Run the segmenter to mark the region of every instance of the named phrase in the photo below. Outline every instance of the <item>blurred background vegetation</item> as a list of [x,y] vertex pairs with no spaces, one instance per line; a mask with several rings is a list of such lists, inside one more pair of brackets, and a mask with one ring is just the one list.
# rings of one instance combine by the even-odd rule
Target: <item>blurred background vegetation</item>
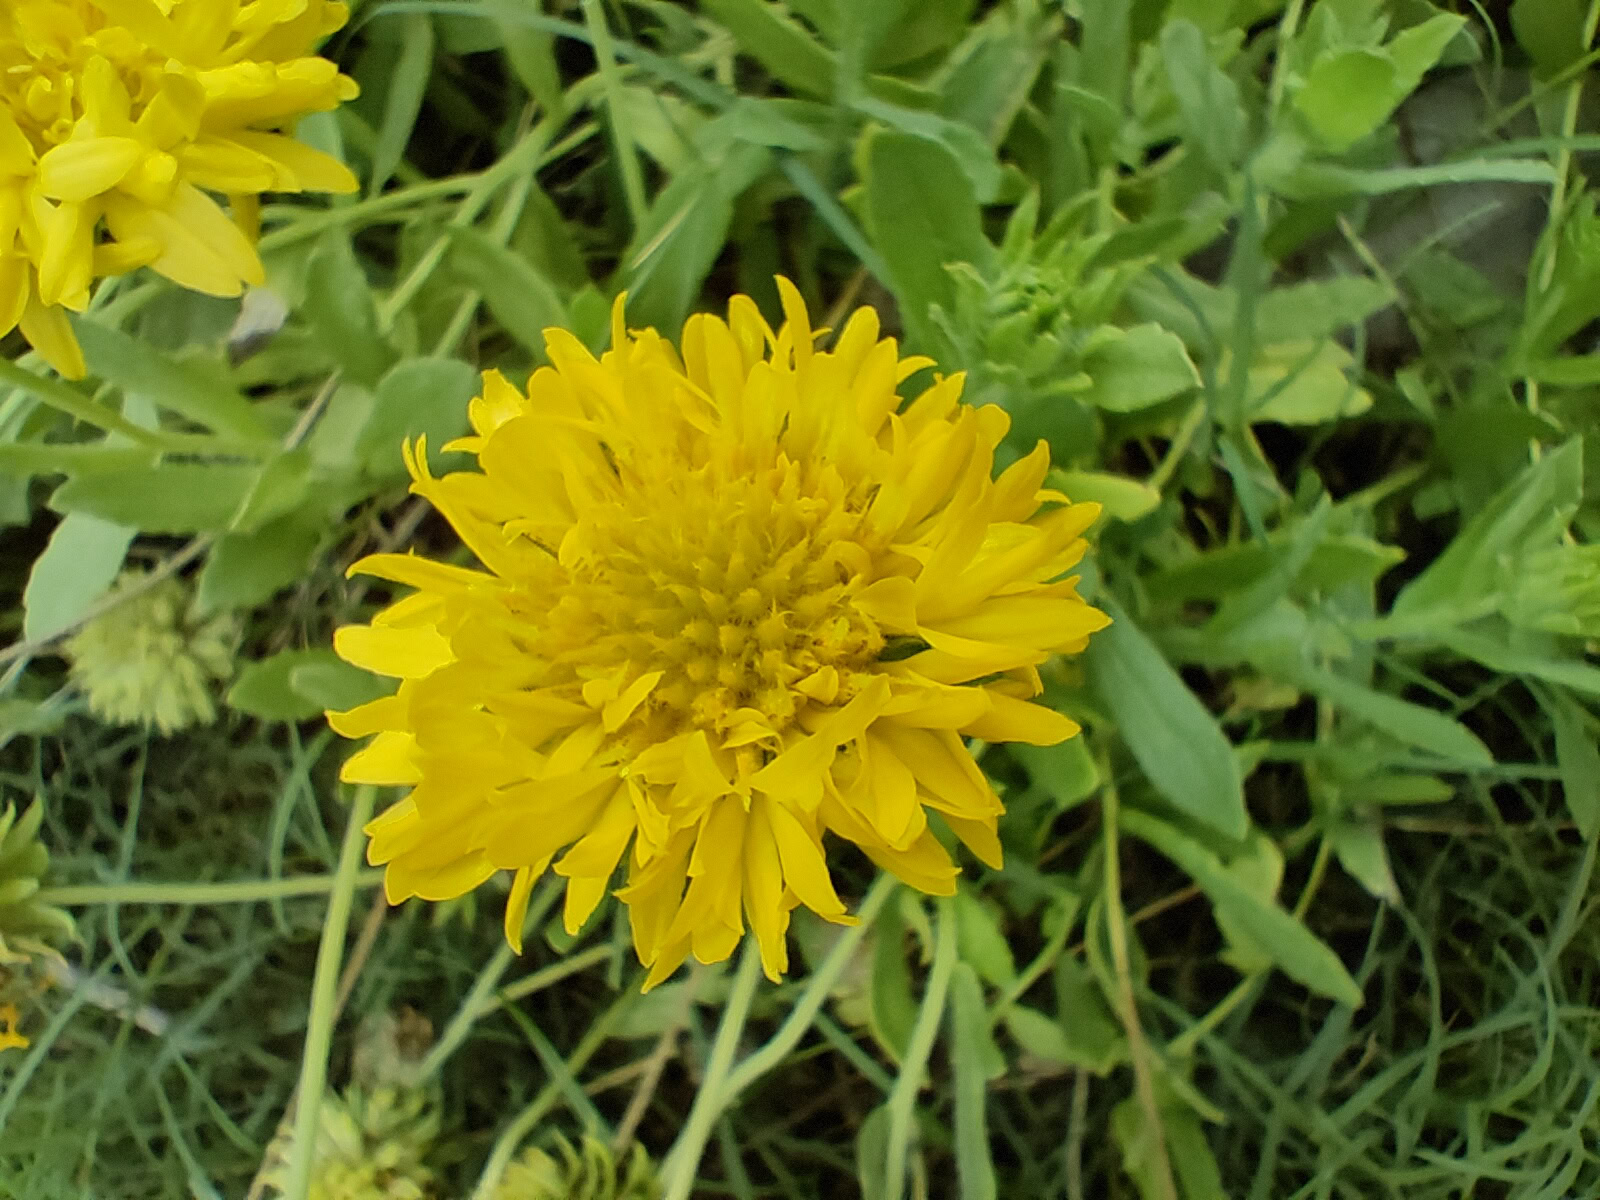
[[[1049,672],[1049,699],[1088,731],[1060,748],[989,748],[979,760],[1007,798],[1004,871],[967,870],[948,953],[921,897],[890,895],[803,1038],[718,1122],[695,1194],[747,1198],[911,1194],[971,1198],[1579,1197],[1600,1194],[1600,924],[1595,911],[1600,523],[1600,223],[1586,173],[1600,144],[1588,75],[1600,2],[1374,0],[366,0],[324,51],[362,84],[361,98],[299,128],[363,179],[360,196],[264,208],[266,286],[238,302],[198,297],[142,273],[103,286],[78,328],[92,376],[83,386],[12,374],[0,392],[0,565],[11,645],[0,653],[0,783],[15,813],[0,841],[0,991],[32,1045],[0,1052],[0,1194],[44,1198],[274,1195],[281,1184],[317,953],[349,809],[322,709],[358,703],[373,685],[327,650],[332,630],[380,600],[342,570],[364,552],[415,545],[458,554],[443,522],[406,494],[400,439],[457,433],[483,367],[525,377],[551,324],[603,348],[611,297],[626,289],[630,323],[664,330],[742,290],[776,314],[775,272],[789,275],[828,324],[860,302],[1014,418],[1004,458],[1049,441],[1062,491],[1105,504],[1085,594],[1117,617],[1084,658]],[[495,896],[391,911],[361,874],[314,1161],[325,1197],[641,1196],[690,1108],[728,984],[707,968],[639,997],[624,922],[607,906],[575,940],[544,919],[521,960],[504,951]],[[808,983],[806,972],[757,996],[748,1044],[777,1027]],[[840,855],[842,893],[864,896],[871,870]],[[802,961],[821,962],[833,933],[801,924]]]

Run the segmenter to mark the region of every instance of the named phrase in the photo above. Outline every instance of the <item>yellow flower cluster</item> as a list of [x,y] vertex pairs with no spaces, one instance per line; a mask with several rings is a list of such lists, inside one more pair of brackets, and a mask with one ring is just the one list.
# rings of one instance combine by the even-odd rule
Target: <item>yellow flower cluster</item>
[[464,568],[393,553],[367,557],[352,569],[415,588],[367,624],[339,629],[334,646],[347,661],[401,681],[396,694],[329,718],[342,735],[375,738],[345,764],[345,779],[413,789],[369,826],[371,861],[385,864],[389,899],[458,897],[502,869],[515,872],[505,931],[517,946],[531,886],[550,865],[566,880],[565,924],[575,932],[601,900],[624,854],[634,944],[654,986],[693,953],[702,963],[726,959],[750,925],[769,977],[785,971],[788,915],[799,903],[840,924],[851,920],[830,878],[822,837],[838,835],[906,882],[931,894],[953,892],[957,870],[935,831],[934,816],[987,864],[1000,865],[999,801],[962,738],[1050,744],[1077,733],[1071,720],[1037,703],[1038,665],[1054,652],[1079,650],[1108,619],[1081,599],[1070,576],[1098,510],[1043,488],[1049,457],[1044,444],[994,478],[993,455],[1009,424],[1001,409],[959,404],[962,377],[939,378],[907,404],[897,389],[930,360],[900,357],[869,308],[854,313],[829,352],[820,350],[799,293],[779,280],[787,322],[775,333],[746,296],[734,297],[728,321],[697,315],[684,327],[681,354],[653,330],[627,331],[618,301],[610,350],[597,360],[569,332],[546,331],[549,366],[535,371],[524,394],[492,371],[469,411],[474,433],[449,447],[476,455],[481,471],[432,476],[421,443],[405,451],[415,492],[431,500],[486,569]]
[[[309,50],[347,20],[347,5],[326,0],[8,0],[0,9],[0,335],[17,327],[46,360],[68,378],[83,376],[85,364],[65,312],[85,309],[93,280],[148,266],[184,287],[226,297],[264,279],[252,242],[260,193],[268,191],[353,191],[357,182],[345,166],[287,135],[297,117],[332,108],[356,94],[356,84]],[[231,196],[234,221],[207,193]]]

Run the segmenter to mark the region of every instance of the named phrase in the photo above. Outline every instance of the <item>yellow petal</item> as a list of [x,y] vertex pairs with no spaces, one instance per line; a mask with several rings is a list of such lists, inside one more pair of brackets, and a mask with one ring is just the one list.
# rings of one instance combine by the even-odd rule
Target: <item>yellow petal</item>
[[347,662],[377,674],[400,678],[424,678],[454,659],[449,641],[433,627],[402,628],[370,625],[355,625],[339,628],[334,635],[334,650]]
[[368,745],[345,760],[340,772],[340,779],[345,782],[373,784],[383,786],[397,786],[418,783],[422,778],[422,771],[415,758],[416,738],[410,732],[386,731],[376,735]]
[[964,734],[991,742],[1017,742],[1040,746],[1056,745],[1080,733],[1080,726],[1064,715],[1042,705],[1017,699],[988,689],[991,707],[987,713],[962,728]]
[[191,184],[179,183],[173,191],[171,199],[160,209],[114,193],[106,198],[106,221],[118,239],[149,238],[161,246],[161,253],[150,267],[181,285],[213,296],[237,296],[246,284],[264,284],[264,271],[254,250],[239,229],[217,205]]
[[72,380],[82,379],[86,373],[86,365],[81,349],[65,313],[58,307],[43,305],[36,296],[30,296],[19,321],[19,326],[24,337],[46,362],[65,378]]
[[53,147],[40,158],[38,165],[40,191],[49,198],[70,203],[80,203],[105,192],[116,186],[142,157],[145,148],[136,140],[128,137],[96,137],[64,142]]
[[849,923],[844,905],[835,892],[819,840],[804,827],[798,819],[781,804],[769,801],[758,805],[770,822],[783,870],[784,881],[806,907],[835,923]]
[[523,930],[529,901],[534,884],[545,867],[541,863],[537,870],[531,865],[516,870],[506,904],[504,915],[504,930],[507,942],[514,953],[521,955],[523,948]]

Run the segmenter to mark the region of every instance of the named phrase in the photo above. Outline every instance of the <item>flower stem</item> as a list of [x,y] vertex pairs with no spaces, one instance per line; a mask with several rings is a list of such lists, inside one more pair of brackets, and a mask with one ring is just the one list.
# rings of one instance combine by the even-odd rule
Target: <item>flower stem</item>
[[[37,903],[68,907],[114,904],[202,905],[250,902],[330,893],[340,886],[341,874],[296,876],[279,879],[249,880],[208,883],[184,883],[168,882],[65,886],[40,889],[33,898]],[[382,868],[354,871],[352,890],[374,886],[382,880]]]
[[337,987],[353,896],[357,887],[365,827],[374,807],[377,789],[367,784],[355,789],[314,970],[311,1004],[298,1089],[298,1099],[283,1200],[305,1200],[308,1193],[336,1010]]
[[943,1017],[950,982],[957,959],[956,920],[951,899],[942,899],[939,903],[934,958],[923,999],[896,1082],[887,1102],[888,1124],[884,1197],[888,1200],[900,1200],[904,1193],[905,1177],[917,1097],[926,1072],[927,1063]]
[[[862,939],[898,885],[893,876],[883,875],[876,881],[858,908],[856,925],[843,931],[819,967],[806,980],[803,991],[778,1031],[760,1048],[750,1054],[722,1078],[718,1089],[712,1091],[713,1073],[709,1068],[689,1118],[664,1161],[661,1177],[667,1189],[663,1200],[681,1200],[689,1194],[702,1155],[718,1117],[729,1108],[740,1093],[765,1074],[779,1065],[795,1048],[815,1020],[841,974],[851,962]],[[730,997],[729,1005],[717,1035],[718,1046],[733,1014],[734,997]],[[740,979],[734,984],[737,995],[750,956],[755,953],[753,946],[740,963]],[[748,967],[753,991],[755,967]],[[711,1065],[717,1062],[715,1045]],[[742,1027],[744,1016],[741,1012],[738,1022]]]
[[664,1187],[663,1200],[685,1200],[691,1193],[704,1148],[723,1109],[722,1099],[731,1066],[761,972],[759,949],[753,938],[746,942],[725,1009],[714,1039],[706,1071],[686,1124],[663,1163],[660,1177]]

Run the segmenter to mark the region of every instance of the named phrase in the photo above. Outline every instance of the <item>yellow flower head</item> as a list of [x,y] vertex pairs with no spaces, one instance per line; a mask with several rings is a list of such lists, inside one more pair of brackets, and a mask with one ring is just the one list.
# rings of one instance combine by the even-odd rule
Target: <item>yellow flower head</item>
[[733,298],[728,321],[696,315],[683,330],[681,357],[655,330],[626,331],[618,301],[610,350],[597,360],[567,331],[546,331],[550,365],[533,373],[525,396],[492,371],[469,411],[475,433],[451,446],[475,454],[482,471],[431,476],[422,444],[406,451],[414,488],[450,521],[486,571],[394,554],[371,555],[352,569],[416,588],[365,625],[339,629],[334,646],[347,661],[401,680],[397,694],[329,718],[342,735],[376,738],[345,764],[344,779],[414,789],[369,826],[371,862],[385,864],[389,899],[456,897],[502,869],[515,871],[505,930],[516,946],[531,886],[551,862],[566,882],[565,924],[574,932],[595,908],[625,853],[632,935],[653,986],[693,954],[703,963],[726,959],[750,923],[769,977],[785,971],[788,915],[798,903],[839,924],[850,921],[825,864],[824,832],[843,837],[907,883],[935,895],[953,892],[957,871],[930,823],[930,811],[985,862],[998,867],[1000,803],[961,738],[1053,744],[1078,732],[1071,720],[1037,704],[1038,667],[1052,652],[1080,650],[1108,618],[1080,599],[1068,571],[1099,508],[1041,489],[1049,461],[1044,444],[993,479],[993,452],[1009,425],[1001,409],[960,405],[961,377],[940,378],[907,405],[896,389],[930,360],[900,357],[869,308],[854,313],[830,352],[819,351],[799,293],[779,280],[787,322],[775,335],[747,296]]
[[[0,8],[0,335],[20,324],[25,337],[61,374],[80,378],[86,367],[63,310],[83,311],[94,279],[147,265],[183,286],[226,297],[263,280],[262,266],[245,230],[253,230],[258,196],[264,191],[353,191],[357,181],[339,162],[292,139],[285,131],[304,113],[330,109],[356,95],[356,84],[309,50],[348,18],[347,5],[326,0],[7,0]],[[229,194],[237,225],[205,192]]]

